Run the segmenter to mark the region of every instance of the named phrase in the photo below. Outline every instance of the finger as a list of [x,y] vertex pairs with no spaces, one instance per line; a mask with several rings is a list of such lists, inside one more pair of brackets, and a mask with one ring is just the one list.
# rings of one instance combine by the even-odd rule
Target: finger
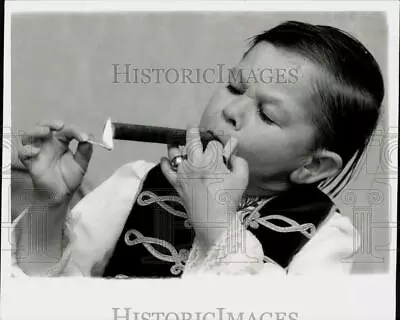
[[171,185],[175,187],[177,184],[177,174],[172,168],[169,159],[163,157],[160,162],[161,164],[161,169],[164,175]]
[[223,145],[219,142],[214,140],[209,142],[206,148],[205,153],[205,164],[210,167],[213,165],[218,164],[218,166],[223,163],[222,152],[223,154]]
[[19,159],[23,162],[27,160],[38,155],[40,151],[40,149],[41,148],[30,145],[25,145],[27,146],[20,146],[18,151],[18,155]]
[[37,123],[39,124],[37,125],[47,127],[51,130],[56,130],[56,131],[60,130],[64,127],[64,123],[60,120],[43,120]]
[[51,136],[51,132],[49,128],[41,126],[37,126],[23,133],[21,140],[22,145],[33,144],[33,142],[38,140],[39,139],[43,139]]
[[238,141],[236,138],[232,137],[230,137],[230,138],[226,144],[223,149],[223,153],[224,161],[226,161],[228,164],[231,156],[231,155],[236,154],[238,147]]
[[193,162],[198,162],[200,161],[203,154],[203,148],[200,137],[199,130],[196,126],[195,128],[192,124],[189,124],[187,129],[186,136],[186,148],[188,159],[189,159]]
[[65,126],[59,131],[56,133],[56,137],[60,140],[66,143],[68,143],[74,139],[75,139],[79,142],[84,142],[88,140],[90,136],[86,133],[82,132],[76,128],[77,127],[71,125],[67,127]]
[[80,142],[77,147],[77,149],[74,155],[74,159],[84,171],[86,171],[93,152],[93,146],[91,143],[85,142]]
[[182,155],[181,151],[177,145],[173,145],[169,144],[167,145],[168,151],[168,157],[171,161],[174,157],[181,155]]
[[231,158],[230,162],[231,166],[231,169],[234,175],[243,179],[243,182],[244,186],[242,187],[246,187],[248,183],[249,171],[248,162],[244,159],[235,155],[232,155]]

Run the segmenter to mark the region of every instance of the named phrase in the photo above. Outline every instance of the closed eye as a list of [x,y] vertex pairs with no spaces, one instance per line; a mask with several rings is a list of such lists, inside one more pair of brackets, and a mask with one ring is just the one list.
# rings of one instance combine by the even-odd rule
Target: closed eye
[[236,88],[230,84],[229,83],[226,87],[229,92],[235,95],[242,95],[243,93],[242,91]]
[[277,124],[263,111],[263,107],[261,103],[260,102],[257,106],[257,110],[259,115],[262,120],[268,124]]

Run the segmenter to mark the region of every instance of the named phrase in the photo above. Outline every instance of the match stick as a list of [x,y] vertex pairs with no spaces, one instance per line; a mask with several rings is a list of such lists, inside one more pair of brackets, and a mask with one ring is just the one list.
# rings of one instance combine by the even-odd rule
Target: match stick
[[99,142],[92,140],[88,139],[90,140],[84,141],[93,145],[97,145],[102,147],[108,150],[112,150],[112,147],[109,146]]

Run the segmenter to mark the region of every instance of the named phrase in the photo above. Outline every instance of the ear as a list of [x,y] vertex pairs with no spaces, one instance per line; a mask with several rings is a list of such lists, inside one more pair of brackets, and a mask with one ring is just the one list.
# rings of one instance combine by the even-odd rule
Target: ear
[[333,176],[339,172],[342,167],[343,163],[342,159],[337,153],[326,150],[321,150],[314,153],[312,157],[302,166],[297,169],[291,173],[290,178],[291,182],[298,184],[309,184],[321,181],[325,179]]

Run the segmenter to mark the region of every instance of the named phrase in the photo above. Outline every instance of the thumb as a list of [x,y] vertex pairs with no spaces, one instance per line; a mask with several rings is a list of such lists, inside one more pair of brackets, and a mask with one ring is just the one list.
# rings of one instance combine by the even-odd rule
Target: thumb
[[249,169],[247,161],[245,159],[235,155],[232,155],[230,161],[231,166],[231,170],[234,176],[243,179],[242,183],[246,186],[243,187],[246,187],[248,183],[249,175]]
[[93,147],[91,143],[85,142],[80,142],[77,147],[77,149],[74,155],[74,159],[85,172],[86,172],[88,165],[92,155],[93,149]]
[[172,169],[169,159],[165,157],[163,157],[160,163],[161,169],[164,175],[171,185],[175,187],[176,186],[177,176],[176,172]]

